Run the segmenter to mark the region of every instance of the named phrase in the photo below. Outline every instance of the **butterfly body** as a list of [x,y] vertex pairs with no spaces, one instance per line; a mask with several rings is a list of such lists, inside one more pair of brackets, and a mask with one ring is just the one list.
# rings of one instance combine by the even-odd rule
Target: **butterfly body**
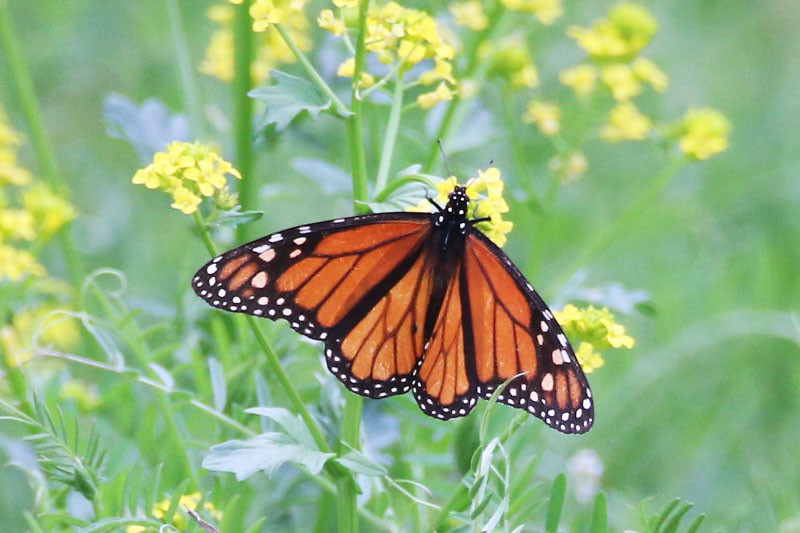
[[423,412],[435,418],[448,419],[467,415],[480,399],[488,399],[499,385],[508,382],[497,401],[532,413],[557,430],[568,433],[583,433],[591,427],[594,416],[592,394],[567,338],[543,301],[508,257],[475,227],[476,220],[468,219],[469,200],[463,187],[457,187],[444,207],[432,213],[384,213],[346,218],[288,229],[233,249],[209,262],[196,273],[192,284],[196,293],[214,307],[274,319],[285,319],[298,333],[324,342],[327,367],[353,393],[381,399],[411,391]]

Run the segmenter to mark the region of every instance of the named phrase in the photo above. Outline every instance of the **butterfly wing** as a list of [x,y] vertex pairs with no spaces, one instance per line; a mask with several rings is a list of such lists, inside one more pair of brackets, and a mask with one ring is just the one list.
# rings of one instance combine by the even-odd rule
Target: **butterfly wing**
[[525,410],[543,420],[548,425],[564,433],[582,433],[589,430],[594,420],[594,409],[591,391],[568,339],[548,308],[530,284],[503,251],[477,230],[472,229],[467,236],[463,265],[466,288],[464,318],[469,366],[476,383],[476,393],[484,399],[490,398],[494,390],[506,380],[513,378],[498,399],[502,403]]
[[422,354],[424,322],[430,297],[433,262],[427,238],[431,231],[430,215],[418,213],[387,213],[346,218],[288,229],[249,243],[216,257],[197,272],[192,283],[195,292],[213,306],[221,309],[288,321],[293,329],[312,339],[324,340],[328,367],[351,391],[371,397],[383,397],[407,391]]

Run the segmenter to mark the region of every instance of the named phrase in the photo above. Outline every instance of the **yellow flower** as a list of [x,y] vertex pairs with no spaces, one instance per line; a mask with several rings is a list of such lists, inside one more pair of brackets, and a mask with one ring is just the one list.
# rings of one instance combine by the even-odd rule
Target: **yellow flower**
[[646,139],[652,126],[650,119],[639,111],[633,103],[629,102],[625,102],[617,105],[611,111],[609,117],[609,123],[601,131],[601,135],[603,139],[610,143],[614,143],[626,140],[642,140]]
[[602,354],[594,350],[594,346],[588,342],[581,342],[576,352],[576,356],[585,374],[588,374],[601,367],[605,364]]
[[641,83],[630,66],[622,63],[616,63],[609,65],[603,66],[601,70],[601,77],[603,81],[610,89],[614,98],[618,101],[623,102],[629,100],[639,94],[642,88]]
[[439,80],[445,80],[454,86],[456,83],[453,77],[453,69],[452,64],[448,61],[437,58],[435,58],[435,67],[432,69],[421,74],[418,79],[422,84],[427,85],[431,84]]
[[35,238],[34,222],[33,216],[28,211],[19,209],[5,209],[0,206],[0,243],[4,240],[32,240]]
[[209,148],[199,143],[174,142],[167,146],[167,151],[156,153],[152,164],[136,172],[132,180],[133,184],[141,184],[151,189],[160,189],[173,195],[172,207],[186,214],[194,213],[201,202],[202,196],[209,197],[226,188],[228,174],[238,179],[242,177],[231,164],[223,159]]
[[555,104],[533,99],[528,104],[523,117],[523,122],[536,124],[540,130],[544,135],[551,136],[558,134],[561,126],[560,122],[561,114],[560,108]]
[[[205,511],[214,521],[219,522],[222,518],[222,512],[217,509],[212,502],[207,501],[203,503],[202,509],[197,509],[198,505],[204,496],[199,492],[195,492],[190,494],[180,496],[178,505],[177,507],[178,511],[174,513],[171,524],[181,531],[188,527],[188,521],[185,509],[188,508],[198,511]],[[160,520],[164,519],[170,507],[171,499],[165,499],[156,503],[152,511],[153,517]]]
[[0,187],[4,185],[24,186],[29,184],[33,180],[30,172],[24,168],[19,166],[17,162],[17,156],[15,150],[11,148],[4,148],[0,145]]
[[54,307],[46,304],[26,309],[14,313],[11,324],[3,327],[0,331],[0,346],[4,355],[4,362],[9,367],[15,367],[25,363],[33,358],[33,341],[35,335],[37,344],[41,346],[50,346],[66,351],[74,348],[80,341],[80,333],[75,320],[67,315],[53,313]]
[[589,29],[576,26],[569,27],[566,34],[572,38],[593,57],[600,58],[631,58],[637,54],[652,40],[658,29],[658,24],[654,17],[643,7],[635,4],[627,3],[621,3],[609,11],[608,18],[594,21]]
[[43,184],[39,184],[25,191],[23,198],[23,204],[33,219],[37,232],[46,239],[58,232],[61,228],[75,219],[77,212],[70,202],[55,193],[47,186]]
[[690,157],[699,160],[705,160],[718,153],[725,151],[728,147],[731,128],[730,122],[722,113],[710,108],[690,108],[684,116],[681,127],[682,133],[679,142],[680,149]]
[[549,164],[549,168],[558,175],[562,182],[569,182],[578,180],[588,170],[588,162],[586,156],[580,152],[572,152],[567,158],[565,162],[561,156],[556,156],[552,158]]
[[532,13],[545,25],[550,25],[563,14],[563,8],[561,4],[561,0],[501,0],[503,5],[508,9]]
[[488,25],[488,19],[483,9],[482,3],[477,0],[469,0],[465,2],[453,3],[449,5],[449,9],[458,25],[464,26],[477,31],[485,29]]
[[[470,204],[467,215],[468,219],[482,218],[486,217],[491,220],[479,222],[476,226],[494,242],[499,246],[503,246],[507,240],[507,235],[513,228],[513,223],[503,219],[503,214],[508,212],[509,208],[503,197],[504,187],[500,170],[494,167],[490,167],[484,171],[478,171],[478,176],[470,179],[465,185]],[[437,184],[437,194],[436,201],[441,204],[446,204],[449,194],[453,192],[458,184],[457,177],[451,176]],[[409,209],[409,211],[424,212],[431,212],[432,206],[427,200],[423,200],[420,204]]]
[[6,278],[16,282],[26,276],[41,276],[45,274],[45,270],[43,266],[39,264],[34,256],[28,251],[17,249],[8,245],[0,244],[0,281]]
[[254,0],[249,9],[249,13],[253,20],[253,30],[256,32],[263,32],[267,30],[271,24],[283,24],[290,20],[293,15],[301,14],[307,0]]
[[590,95],[596,88],[598,76],[598,70],[595,66],[584,63],[570,68],[564,69],[559,75],[559,80],[562,84],[571,88],[578,97],[585,97]]
[[511,38],[502,43],[492,59],[489,70],[489,74],[506,80],[514,87],[520,87],[535,88],[539,83],[538,72],[528,49],[523,41],[517,38]]
[[665,91],[668,85],[669,81],[667,76],[655,63],[648,59],[644,58],[638,58],[630,65],[638,79],[651,85],[656,91],[661,92]]
[[357,8],[359,4],[359,0],[333,0],[334,5],[341,8]]
[[417,97],[417,102],[421,109],[430,109],[440,102],[452,100],[453,96],[452,90],[448,88],[447,84],[445,82],[441,82],[434,91],[421,94]]
[[554,311],[554,316],[570,339],[579,339],[591,344],[589,349],[603,350],[611,347],[632,349],[635,345],[635,341],[631,336],[627,335],[624,326],[616,322],[614,316],[607,307],[597,308],[591,305],[585,308],[579,308],[571,304],[567,304],[562,311]]
[[99,394],[94,390],[78,380],[73,379],[63,384],[59,392],[59,396],[61,400],[71,400],[76,403],[80,411],[85,412],[91,411],[95,409],[100,405],[101,401]]
[[320,13],[317,19],[317,22],[320,27],[327,30],[335,35],[341,36],[345,35],[347,30],[344,22],[341,18],[337,18],[331,9],[323,9]]
[[[347,59],[341,64],[339,66],[337,70],[337,76],[352,78],[355,72],[355,59],[351,57]],[[375,84],[375,78],[367,72],[362,72],[359,84],[360,87],[367,88]]]

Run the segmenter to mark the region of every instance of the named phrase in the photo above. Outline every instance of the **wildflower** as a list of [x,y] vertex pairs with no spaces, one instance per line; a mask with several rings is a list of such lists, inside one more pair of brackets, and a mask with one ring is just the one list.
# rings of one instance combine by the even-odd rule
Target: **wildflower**
[[523,117],[523,122],[536,124],[540,130],[544,135],[551,136],[558,134],[561,126],[560,123],[561,111],[559,107],[555,104],[534,99],[529,102]]
[[16,282],[26,276],[41,276],[45,274],[45,270],[43,266],[39,264],[33,254],[25,250],[21,250],[5,244],[0,244],[0,281],[6,278]]
[[511,39],[502,44],[500,50],[495,53],[489,68],[489,74],[504,79],[510,83],[512,87],[520,87],[535,88],[539,83],[539,75],[529,51],[523,42],[518,39]]
[[561,156],[554,156],[549,163],[549,169],[558,174],[562,182],[569,182],[578,180],[588,170],[588,162],[586,156],[581,152],[574,152],[569,154],[565,161]]
[[613,315],[607,307],[598,309],[591,305],[585,308],[580,308],[568,303],[561,312],[555,311],[554,316],[561,325],[568,337],[581,340],[576,355],[584,371],[589,373],[604,365],[603,356],[596,350],[603,350],[610,347],[632,349],[636,341],[626,333],[625,327],[617,323]]
[[661,92],[665,91],[669,82],[667,75],[651,60],[644,58],[638,58],[632,62],[631,66],[638,79],[651,85],[656,91]]
[[[196,492],[189,494],[180,496],[178,506],[179,511],[174,513],[171,524],[182,531],[188,527],[188,520],[185,511],[186,508],[196,510],[203,496],[200,492]],[[152,513],[153,517],[160,520],[164,519],[170,507],[171,499],[163,499],[155,504]],[[222,518],[222,512],[216,508],[212,502],[204,501],[202,508],[214,521],[219,522]]]
[[450,101],[453,97],[453,93],[451,89],[450,90],[445,82],[441,82],[434,91],[421,94],[417,97],[417,102],[421,109],[430,109],[442,101]]
[[[347,58],[342,64],[340,64],[337,70],[337,76],[353,78],[355,71],[355,58]],[[372,86],[375,82],[375,78],[367,72],[362,72],[359,86],[365,88]]]
[[564,69],[559,75],[559,80],[562,84],[571,88],[578,97],[585,97],[590,95],[596,88],[598,76],[598,70],[595,66],[585,63],[570,68]]
[[607,18],[594,21],[589,29],[576,26],[569,27],[566,34],[572,38],[594,58],[619,59],[631,58],[637,54],[652,40],[658,29],[658,24],[654,17],[643,7],[630,3],[620,3],[610,11]]
[[23,186],[28,185],[32,180],[32,176],[28,170],[18,165],[16,151],[10,147],[4,147],[0,144],[0,186],[6,185]]
[[256,33],[265,31],[273,24],[282,24],[286,23],[295,15],[303,15],[303,10],[307,0],[254,0],[249,9],[249,13],[253,20],[253,29]]
[[172,207],[186,214],[194,213],[201,202],[202,196],[209,197],[224,189],[227,183],[226,176],[230,175],[241,179],[239,172],[228,162],[223,159],[209,148],[198,143],[174,142],[167,146],[167,151],[156,153],[152,164],[136,172],[132,180],[133,184],[142,184],[151,189],[159,189],[171,194],[174,200]]
[[576,452],[568,461],[567,468],[573,479],[576,493],[576,499],[580,502],[586,504],[592,502],[600,489],[600,482],[604,470],[604,466],[597,452],[591,449],[583,449]]
[[94,390],[86,386],[83,382],[73,379],[63,384],[60,389],[59,396],[61,400],[73,400],[78,407],[80,411],[85,412],[91,411],[97,408],[101,402],[99,394]]
[[418,79],[420,83],[427,85],[439,80],[445,80],[454,86],[456,83],[453,77],[453,68],[451,62],[436,58],[434,68],[421,74]]
[[323,9],[320,13],[317,19],[317,22],[320,27],[332,33],[337,36],[341,36],[345,35],[347,30],[344,22],[341,18],[337,18],[331,9]]
[[341,8],[357,8],[359,4],[359,0],[333,0],[334,5]]
[[640,94],[642,87],[640,82],[633,70],[629,65],[621,63],[616,63],[602,67],[601,72],[601,78],[611,91],[613,96],[617,101],[624,102]]
[[[507,240],[507,235],[513,228],[513,223],[503,219],[503,214],[508,212],[509,208],[503,196],[504,188],[500,170],[494,167],[490,167],[484,171],[478,171],[478,176],[470,179],[465,185],[469,201],[468,218],[489,218],[490,220],[481,222],[476,226],[494,242],[499,246],[503,246]],[[447,203],[449,194],[453,192],[458,184],[456,177],[451,176],[437,184],[437,203]],[[409,209],[410,211],[425,212],[430,212],[432,205],[425,199],[418,205]]]
[[563,14],[563,8],[561,4],[561,0],[501,0],[503,5],[507,8],[513,10],[526,12],[534,14],[544,25],[551,25]]
[[614,143],[626,140],[643,140],[647,137],[652,125],[650,119],[639,111],[633,103],[629,102],[625,102],[617,105],[611,111],[609,117],[609,124],[605,125],[601,131],[601,135],[603,139],[610,143]]
[[705,160],[718,153],[725,151],[728,147],[731,125],[727,118],[720,112],[710,108],[692,108],[687,111],[682,121],[681,128],[682,134],[679,141],[679,148],[690,157],[699,160]]
[[46,239],[58,232],[61,228],[74,220],[77,215],[75,208],[70,202],[55,193],[47,186],[43,184],[39,184],[27,190],[23,195],[23,204],[30,215],[41,238]]
[[33,216],[28,211],[20,209],[6,209],[0,208],[0,241],[5,240],[33,240],[35,236]]
[[467,27],[473,30],[479,31],[488,27],[488,19],[483,10],[482,3],[477,0],[470,0],[466,2],[453,3],[449,5],[449,9],[453,16],[457,24]]

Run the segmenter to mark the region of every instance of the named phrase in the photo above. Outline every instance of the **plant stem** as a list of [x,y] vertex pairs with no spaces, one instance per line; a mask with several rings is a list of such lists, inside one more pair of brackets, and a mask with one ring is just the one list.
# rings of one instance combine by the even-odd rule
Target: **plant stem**
[[[235,6],[234,31],[234,47],[235,53],[234,68],[233,93],[235,152],[237,165],[242,177],[239,186],[239,200],[244,211],[254,210],[257,205],[257,185],[253,174],[254,166],[254,157],[252,144],[253,128],[252,118],[253,108],[252,100],[248,94],[252,87],[251,67],[253,52],[253,41],[252,22],[249,12],[250,0],[244,0],[239,6]],[[237,227],[237,238],[240,242],[247,240],[247,226],[243,224]]]
[[413,183],[415,182],[424,184],[427,187],[431,189],[435,189],[436,185],[434,181],[425,177],[418,175],[406,175],[408,176],[403,176],[391,181],[377,194],[375,196],[373,200],[376,202],[383,202],[397,189],[409,183]]
[[[481,44],[487,40],[496,29],[504,8],[500,0],[495,0],[494,4],[488,14],[488,25],[477,34],[465,53],[468,62],[464,70],[458,75],[458,79],[466,79],[472,76],[480,64],[478,53]],[[456,93],[450,102],[434,139],[445,141],[453,122],[459,104],[461,100]],[[427,173],[431,171],[439,156],[439,147],[437,142],[432,142],[422,170]]]
[[331,101],[338,114],[343,117],[349,116],[351,112],[337,96],[317,71],[304,53],[300,49],[285,29],[281,24],[273,24],[274,27],[305,69],[312,80],[318,87]]
[[178,0],[165,0],[169,18],[172,41],[176,54],[185,106],[193,138],[203,137],[202,115],[188,47],[186,35],[179,8]]
[[376,182],[376,190],[381,191],[385,188],[387,183],[389,174],[403,107],[403,92],[404,88],[403,81],[404,70],[399,70],[397,74],[390,113],[385,135]]
[[562,274],[551,287],[553,291],[558,290],[566,284],[578,270],[582,268],[592,261],[600,251],[606,247],[629,224],[640,216],[664,190],[669,183],[685,165],[688,161],[684,156],[671,161],[657,177],[647,185],[614,222],[598,233],[594,239],[590,240],[569,267],[563,270]]

